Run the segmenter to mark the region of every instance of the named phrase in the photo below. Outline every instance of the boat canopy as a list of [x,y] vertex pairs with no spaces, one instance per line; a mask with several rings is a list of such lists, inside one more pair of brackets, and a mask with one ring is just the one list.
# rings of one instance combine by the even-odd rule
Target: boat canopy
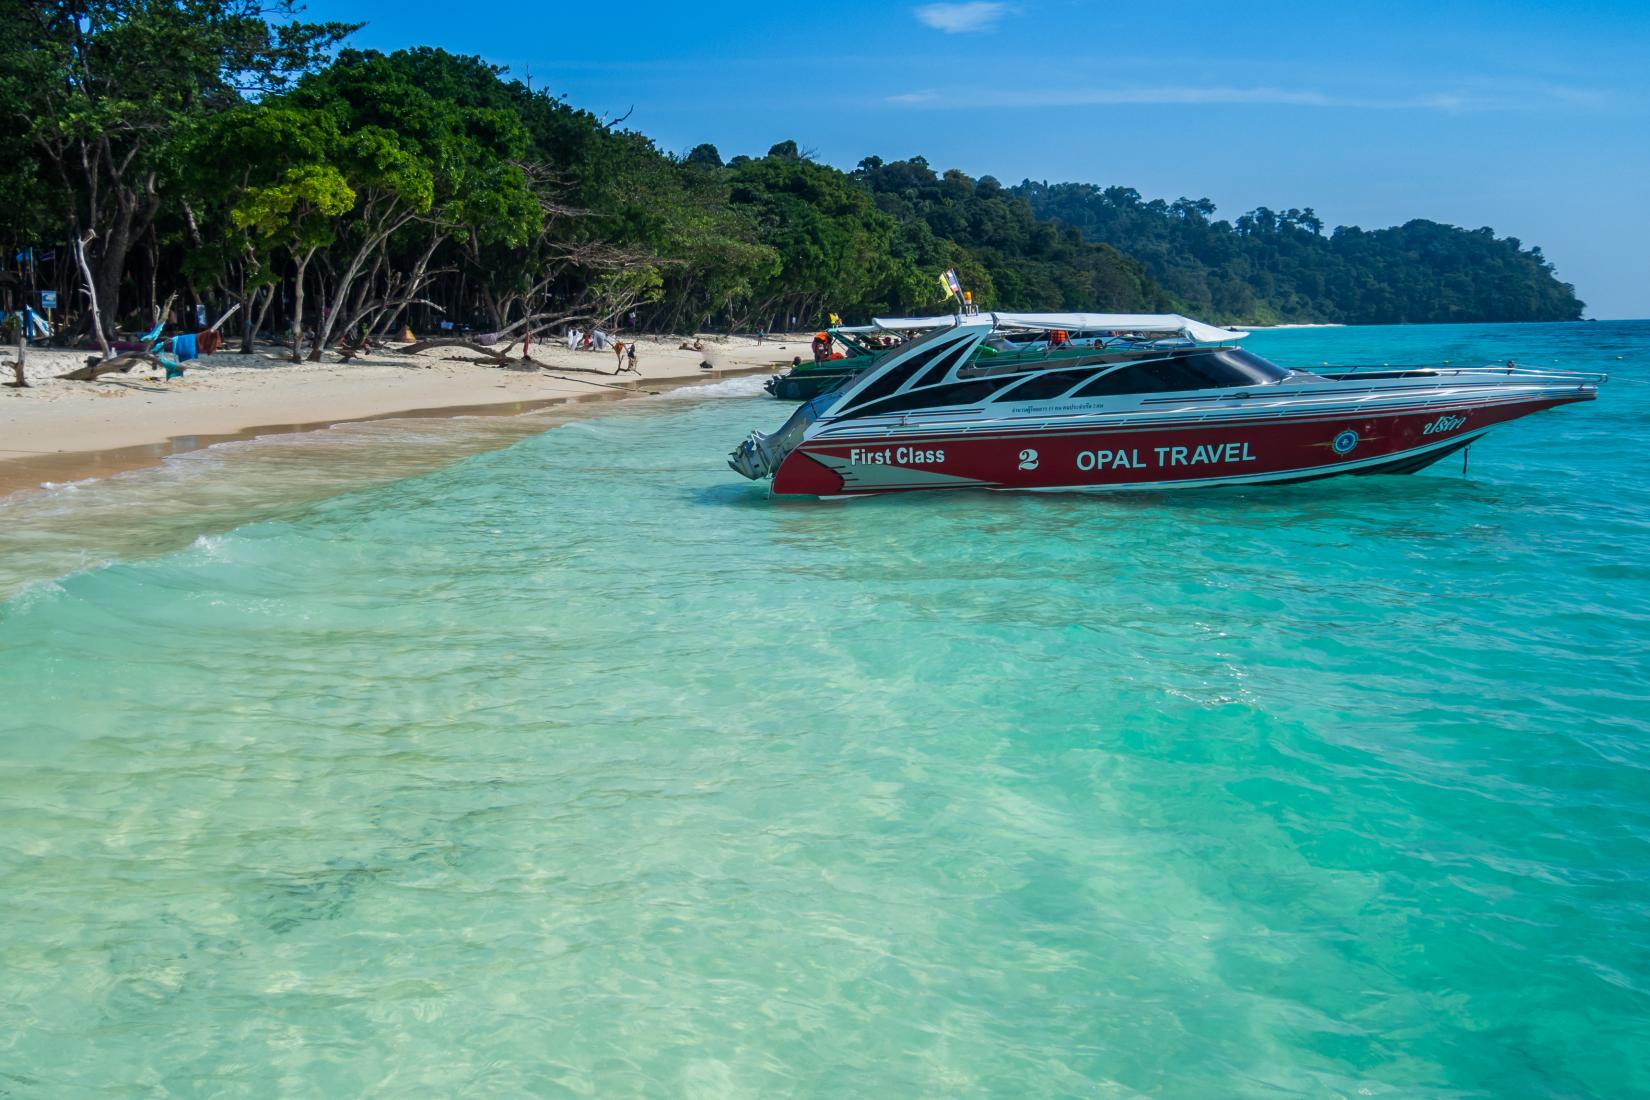
[[1027,330],[1108,331],[1149,334],[1175,334],[1200,343],[1227,343],[1247,337],[1247,332],[1227,330],[1175,314],[1035,313],[982,313],[978,315],[962,317],[955,315],[935,317],[873,318],[875,325],[886,330],[905,331],[988,323],[995,327]]

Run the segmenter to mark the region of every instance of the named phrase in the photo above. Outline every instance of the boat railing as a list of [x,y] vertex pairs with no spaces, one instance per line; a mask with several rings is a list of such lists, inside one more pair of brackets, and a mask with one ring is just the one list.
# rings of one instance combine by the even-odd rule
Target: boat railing
[[1348,366],[1333,366],[1326,364],[1316,367],[1298,368],[1323,377],[1347,379],[1372,379],[1380,377],[1430,376],[1449,377],[1469,376],[1480,377],[1514,377],[1568,379],[1598,383],[1607,380],[1608,374],[1525,366],[1509,360],[1505,365],[1489,364],[1477,366],[1465,366],[1422,364],[1368,364]]

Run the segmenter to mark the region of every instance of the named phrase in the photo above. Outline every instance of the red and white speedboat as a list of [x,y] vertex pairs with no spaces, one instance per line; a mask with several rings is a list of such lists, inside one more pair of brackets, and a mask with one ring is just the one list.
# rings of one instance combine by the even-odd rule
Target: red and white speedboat
[[[987,314],[934,320],[935,327],[835,390],[808,401],[772,436],[754,432],[730,455],[729,466],[752,480],[772,476],[774,493],[828,497],[896,491],[973,488],[1039,490],[1120,490],[1295,482],[1341,474],[1411,473],[1471,444],[1494,426],[1563,404],[1593,399],[1607,375],[1502,367],[1305,371],[1285,369],[1233,345],[1244,336],[1175,315]],[[996,332],[1099,330],[1116,336],[1075,359],[1068,354],[1039,365],[1017,355],[997,368],[981,345]]]

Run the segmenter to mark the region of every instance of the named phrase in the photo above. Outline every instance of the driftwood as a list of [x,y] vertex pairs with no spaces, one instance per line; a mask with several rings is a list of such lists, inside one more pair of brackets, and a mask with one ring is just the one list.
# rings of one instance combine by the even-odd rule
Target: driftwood
[[172,306],[179,293],[175,290],[167,298],[164,305],[155,310],[152,321],[153,325],[158,326],[170,316]]
[[5,384],[13,388],[30,388],[25,373],[25,363],[26,343],[24,329],[26,318],[26,311],[20,311],[15,319],[16,359],[12,366],[15,377],[15,381]]
[[105,374],[114,373],[126,373],[140,364],[147,364],[158,367],[165,366],[159,358],[147,352],[128,352],[111,358],[100,360],[94,357],[88,358],[86,366],[56,377],[62,380],[92,381]]
[[487,358],[493,365],[504,365],[514,360],[507,352],[516,345],[513,340],[502,352],[463,338],[433,338],[424,340],[395,349],[398,353],[410,355],[426,350],[440,348],[459,348]]
[[96,230],[90,230],[84,236],[73,241],[74,254],[85,284],[84,288],[89,300],[90,310],[98,345],[106,359],[110,355],[110,349],[106,333],[103,329],[95,282],[86,257],[85,247],[96,237]]
[[238,301],[230,306],[228,310],[213,323],[207,331],[214,332],[218,332],[223,324],[227,321],[237,312],[241,309],[242,303]]

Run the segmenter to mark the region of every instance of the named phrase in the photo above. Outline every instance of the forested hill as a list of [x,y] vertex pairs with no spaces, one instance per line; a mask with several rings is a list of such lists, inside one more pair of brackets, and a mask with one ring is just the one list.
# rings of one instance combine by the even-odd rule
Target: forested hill
[[1420,219],[1377,231],[1342,226],[1327,234],[1311,208],[1275,212],[1263,206],[1232,221],[1214,220],[1215,206],[1209,200],[1145,201],[1133,188],[1075,183],[1047,184],[1027,180],[1011,190],[1028,201],[1035,213],[1076,229],[1090,240],[1104,241],[1142,262],[1149,273],[1194,314],[1221,321],[1389,323],[1579,320],[1583,307],[1571,285],[1559,281],[1538,247],[1524,248],[1516,237],[1498,238],[1490,228],[1469,230]]
[[149,329],[175,301],[179,318],[239,308],[229,328],[248,350],[259,332],[317,360],[340,341],[389,332],[453,327],[513,337],[622,318],[654,331],[774,329],[949,309],[938,276],[953,267],[983,309],[1181,311],[1223,322],[1521,320],[1577,318],[1581,306],[1533,248],[1423,221],[1373,233],[1343,228],[1326,237],[1310,210],[1215,221],[1209,202],[1144,202],[1134,191],[1077,184],[1003,186],[995,179],[935,170],[920,157],[888,163],[870,156],[849,172],[813,160],[793,140],[729,161],[708,144],[678,156],[477,59],[426,47],[387,54],[345,48],[353,26],[299,21],[291,0],[271,0],[266,12],[232,0],[114,0],[86,7],[72,0],[0,0],[0,294],[0,309],[55,294],[66,340]]

